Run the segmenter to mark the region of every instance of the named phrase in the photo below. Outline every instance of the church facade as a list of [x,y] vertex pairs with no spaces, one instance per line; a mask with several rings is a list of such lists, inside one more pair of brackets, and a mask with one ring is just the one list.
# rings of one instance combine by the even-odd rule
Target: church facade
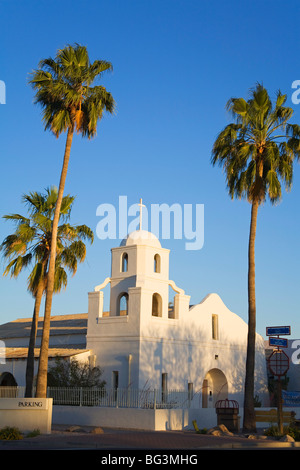
[[[177,390],[189,392],[188,396],[193,398],[193,406],[201,408],[213,408],[217,400],[227,398],[237,400],[241,408],[243,404],[248,326],[240,317],[229,310],[217,294],[209,294],[199,304],[190,306],[190,297],[169,278],[169,250],[162,247],[157,237],[151,233],[140,229],[130,233],[120,245],[112,249],[110,276],[88,294],[88,314],[62,315],[52,317],[49,350],[49,368],[57,355],[67,360],[75,359],[100,366],[108,389],[145,390]],[[5,345],[5,360],[0,361],[0,385],[25,385],[25,369],[31,322],[31,318],[16,320],[0,327],[0,338]],[[267,375],[264,339],[257,334],[256,341],[255,394],[263,406],[268,406]],[[37,371],[43,319],[39,320],[35,354],[35,375]],[[109,311],[104,311],[104,293],[109,289]]]
[[[238,315],[229,310],[217,294],[209,294],[198,304],[190,307],[190,297],[169,278],[169,250],[163,248],[155,235],[142,229],[129,234],[118,247],[112,249],[111,276],[89,293],[88,312],[87,339],[86,345],[95,363],[103,368],[103,376],[108,388],[165,390],[170,389],[186,390],[197,397],[199,407],[214,407],[217,400],[226,398],[235,399],[243,407],[244,384],[248,326]],[[255,392],[263,406],[268,406],[267,376],[264,341],[257,333],[256,345]],[[103,290],[110,284],[110,312],[103,312],[104,298]],[[174,291],[174,302],[170,305],[169,291],[171,287]]]

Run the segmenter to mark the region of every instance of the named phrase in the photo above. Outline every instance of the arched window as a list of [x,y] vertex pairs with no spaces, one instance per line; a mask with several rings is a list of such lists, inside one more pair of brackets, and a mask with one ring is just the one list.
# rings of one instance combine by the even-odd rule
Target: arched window
[[128,294],[126,293],[121,293],[119,297],[118,307],[117,314],[120,316],[128,315]]
[[157,293],[154,293],[152,299],[152,316],[161,317],[162,315],[162,300],[161,296]]
[[154,259],[154,272],[156,273],[160,273],[161,271],[161,267],[160,256],[159,254],[155,254]]
[[128,270],[128,255],[127,253],[123,253],[122,255],[121,262],[121,271],[123,272],[127,272]]

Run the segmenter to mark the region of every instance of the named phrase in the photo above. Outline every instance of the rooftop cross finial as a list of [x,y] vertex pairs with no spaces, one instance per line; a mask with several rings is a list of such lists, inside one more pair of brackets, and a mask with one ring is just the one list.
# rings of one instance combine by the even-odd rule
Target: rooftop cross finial
[[146,207],[146,206],[142,204],[142,200],[140,197],[140,203],[138,204],[140,208],[140,221],[139,230],[142,230],[142,208],[145,207]]

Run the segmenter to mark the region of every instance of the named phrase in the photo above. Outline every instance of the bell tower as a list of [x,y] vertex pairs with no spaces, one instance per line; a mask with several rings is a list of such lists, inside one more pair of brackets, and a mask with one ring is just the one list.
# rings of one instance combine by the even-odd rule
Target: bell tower
[[[156,318],[169,319],[178,319],[180,312],[188,311],[190,297],[185,295],[184,291],[176,286],[174,282],[169,279],[169,256],[170,250],[162,247],[160,242],[154,234],[142,229],[142,208],[145,207],[140,199],[140,220],[139,229],[131,233],[121,242],[119,246],[111,249],[111,275],[100,285],[95,287],[94,292],[89,293],[89,323],[90,321],[90,310],[95,312],[98,318],[103,317],[103,288],[110,282],[110,303],[109,318],[126,317],[134,330],[141,332],[144,324],[145,329],[149,322]],[[176,292],[173,311],[169,311],[169,285]],[[95,320],[98,324],[100,320]]]
[[[105,380],[113,385],[117,373],[120,387],[133,387],[142,388],[144,384],[144,369],[141,365],[141,356],[147,344],[156,344],[160,345],[165,331],[170,327],[177,331],[180,324],[177,320],[189,310],[189,297],[169,279],[169,250],[162,247],[157,237],[153,234],[142,229],[142,201],[140,201],[140,228],[131,233],[116,247],[111,249],[111,273],[102,284],[95,287],[93,292],[89,292],[87,346],[97,357],[100,364],[106,364],[105,375]],[[110,308],[109,315],[103,316],[103,288],[110,283]],[[175,290],[174,307],[170,313],[169,309],[169,285]]]
[[[112,249],[112,262],[111,277],[110,316],[123,314],[121,307],[123,301],[123,297],[128,300],[127,310],[128,314],[134,314],[131,307],[131,297],[136,296],[139,291],[140,299],[140,310],[139,315],[154,315],[167,318],[168,312],[169,260],[169,250],[161,247],[159,240],[151,233],[143,230],[137,230],[129,235],[125,240],[123,240],[120,246]],[[154,304],[152,313],[152,296]]]

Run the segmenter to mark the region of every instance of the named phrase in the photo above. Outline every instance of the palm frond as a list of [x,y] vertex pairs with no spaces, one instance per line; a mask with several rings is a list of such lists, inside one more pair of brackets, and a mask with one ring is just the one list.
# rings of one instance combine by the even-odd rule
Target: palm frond
[[268,195],[272,204],[279,201],[281,197],[281,187],[279,179],[278,179],[276,171],[272,170],[269,170],[266,176],[267,187]]
[[68,45],[57,52],[55,59],[50,58],[40,61],[39,68],[31,73],[29,82],[35,91],[35,103],[41,105],[43,119],[46,130],[51,130],[56,137],[69,129],[75,130],[84,136],[90,138],[96,135],[97,122],[102,119],[104,111],[113,113],[115,108],[114,98],[103,86],[91,86],[96,78],[100,78],[104,71],[112,71],[112,65],[109,61],[97,60],[91,63],[85,46],[75,44],[74,46]]
[[219,164],[225,171],[228,190],[231,197],[246,197],[251,201],[262,202],[268,197],[272,204],[281,199],[281,180],[287,189],[291,188],[293,173],[293,162],[295,158],[300,159],[300,126],[288,124],[293,112],[291,108],[285,106],[287,96],[278,91],[276,95],[276,100],[273,105],[266,89],[259,82],[250,92],[250,96],[248,100],[241,98],[231,98],[227,103],[226,107],[233,117],[235,122],[229,124],[218,135],[213,145],[211,160],[213,165]]
[[57,265],[55,270],[54,287],[54,291],[55,293],[59,293],[61,290],[66,288],[67,286],[67,274],[63,267],[61,265]]
[[[42,277],[46,275],[51,247],[52,226],[57,197],[57,191],[56,187],[50,187],[43,193],[33,192],[23,196],[22,201],[27,206],[29,217],[25,217],[19,214],[3,216],[16,224],[15,233],[9,235],[5,238],[0,246],[0,250],[7,263],[3,275],[11,274],[12,277],[17,277],[23,269],[27,269],[31,263],[33,267],[28,278],[28,290],[35,296],[40,282],[47,282]],[[74,275],[77,269],[77,264],[84,261],[86,254],[86,249],[83,239],[93,243],[93,232],[87,225],[74,226],[66,222],[59,225],[58,230],[56,263],[57,277],[55,283],[57,292],[67,285],[67,275],[64,268],[66,268]],[[65,195],[62,201],[60,216],[60,220],[69,220],[75,196]]]
[[30,219],[23,216],[19,214],[10,214],[8,215],[4,215],[3,218],[7,220],[10,220],[16,223],[17,224],[30,224]]
[[17,277],[23,269],[27,267],[30,263],[32,259],[32,257],[31,253],[27,253],[26,255],[22,256],[18,256],[8,263],[4,271],[4,275],[6,276],[10,273],[12,278],[13,277]]
[[93,243],[94,239],[94,234],[93,232],[88,226],[84,225],[77,225],[76,228],[77,236],[82,240],[87,240]]
[[46,288],[46,274],[44,268],[44,266],[42,262],[37,262],[33,267],[28,277],[28,290],[35,296],[39,286],[41,282],[44,284],[44,288]]

